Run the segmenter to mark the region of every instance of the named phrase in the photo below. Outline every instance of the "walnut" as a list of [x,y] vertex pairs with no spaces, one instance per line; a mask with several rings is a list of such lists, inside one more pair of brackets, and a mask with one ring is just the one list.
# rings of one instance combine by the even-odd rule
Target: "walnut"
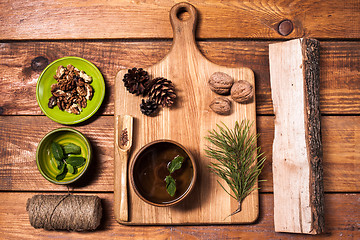
[[51,93],[56,92],[58,89],[59,91],[59,85],[57,84],[52,84],[51,87]]
[[66,93],[62,90],[58,89],[60,90],[56,90],[56,91],[51,94],[56,97],[60,97],[65,96]]
[[64,74],[66,69],[61,65],[57,68],[56,72],[56,76],[59,80]]
[[66,92],[65,97],[66,101],[68,101],[69,102],[72,96],[73,95],[69,92]]
[[77,85],[81,87],[85,85],[85,81],[80,78],[80,79],[77,80]]
[[85,97],[79,96],[79,98],[77,100],[78,106],[79,104],[81,108],[85,108],[87,105],[87,99]]
[[210,108],[216,113],[222,115],[229,115],[231,111],[231,101],[228,99],[224,97],[217,97],[215,98],[214,98],[210,105]]
[[66,111],[70,113],[77,114],[77,115],[80,114],[81,110],[82,111],[81,107],[77,104],[72,104],[69,108],[65,109]]
[[[59,81],[59,86],[61,90],[65,91],[69,91],[76,87],[76,83],[73,79],[69,78],[69,79],[61,81],[60,83]],[[68,74],[67,77],[69,76]]]
[[55,96],[51,96],[48,103],[48,107],[52,109],[57,103],[57,98]]
[[222,72],[214,72],[210,77],[208,83],[210,87],[211,90],[218,94],[225,95],[229,94],[231,88],[234,82],[233,78],[227,74]]
[[244,80],[240,80],[236,82],[235,82],[232,87],[231,90],[231,96],[233,100],[240,103],[244,103],[247,102],[252,99],[254,92],[253,94],[253,89],[252,85],[248,82]]
[[86,83],[85,82],[86,95],[86,99],[91,100],[93,96],[93,91],[94,93],[93,89],[90,84]]
[[70,73],[74,71],[75,67],[73,65],[69,64],[68,63],[67,68]]
[[85,87],[80,87],[79,85],[76,89],[77,93],[81,96],[86,96],[86,91]]
[[80,77],[87,83],[91,83],[92,81],[92,77],[88,75],[83,71],[81,69],[80,73]]
[[56,102],[59,109],[63,111],[65,110],[64,102],[62,101],[62,97],[58,97],[60,98],[57,98],[57,102]]

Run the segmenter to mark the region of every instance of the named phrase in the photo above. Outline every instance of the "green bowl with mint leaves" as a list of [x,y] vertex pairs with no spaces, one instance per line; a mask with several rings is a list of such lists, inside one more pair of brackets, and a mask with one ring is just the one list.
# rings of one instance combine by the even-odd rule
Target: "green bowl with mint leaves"
[[58,128],[45,135],[38,145],[36,153],[36,161],[38,169],[44,178],[53,183],[58,184],[69,184],[74,182],[80,178],[86,171],[91,161],[92,152],[90,143],[86,137],[83,134],[76,130],[71,128]]
[[130,165],[130,181],[135,192],[140,199],[149,204],[160,207],[165,207],[174,205],[180,202],[188,196],[195,185],[197,169],[195,160],[189,151],[183,146],[175,141],[162,139],[154,141],[147,144],[138,151],[135,156]]

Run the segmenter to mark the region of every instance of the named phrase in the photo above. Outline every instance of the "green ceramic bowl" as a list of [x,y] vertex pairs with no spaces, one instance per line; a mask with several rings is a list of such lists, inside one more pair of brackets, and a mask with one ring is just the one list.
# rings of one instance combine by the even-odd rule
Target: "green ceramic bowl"
[[[68,128],[58,128],[48,133],[40,142],[37,148],[36,155],[36,160],[37,166],[40,172],[44,178],[53,183],[58,184],[67,184],[72,183],[81,177],[85,172],[91,162],[92,154],[91,146],[89,142],[83,134],[78,131],[74,129]],[[71,143],[75,144],[81,148],[81,154],[76,156],[81,156],[86,159],[86,163],[78,169],[77,173],[73,174],[68,172],[63,180],[57,181],[56,177],[60,172],[57,167],[57,164],[51,151],[51,145],[53,141],[61,145],[65,145]]]
[[[40,107],[44,114],[54,121],[62,124],[69,125],[79,123],[91,117],[100,107],[104,98],[105,92],[105,85],[103,77],[101,73],[94,64],[84,59],[77,57],[66,57],[56,60],[47,66],[43,71],[38,80],[36,90],[36,95],[37,101]],[[82,70],[93,78],[91,85],[94,90],[94,95],[92,100],[87,101],[87,105],[79,115],[72,114],[65,111],[62,111],[56,106],[52,109],[48,107],[48,101],[51,96],[51,85],[58,82],[53,77],[56,73],[58,66],[62,65],[65,67],[69,64],[71,64],[80,70]]]

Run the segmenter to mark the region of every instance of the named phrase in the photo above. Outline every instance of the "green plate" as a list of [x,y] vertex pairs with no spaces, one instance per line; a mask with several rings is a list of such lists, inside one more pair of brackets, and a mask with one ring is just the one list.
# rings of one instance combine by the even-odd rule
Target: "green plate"
[[[90,143],[84,135],[78,131],[74,129],[70,128],[58,128],[48,133],[40,142],[37,148],[36,155],[36,160],[37,166],[40,172],[44,178],[53,183],[58,184],[68,184],[73,182],[80,178],[85,172],[88,167],[92,157],[92,152]],[[57,164],[53,155],[51,151],[51,145],[53,141],[63,146],[71,143],[75,144],[81,148],[81,154],[75,156],[81,156],[86,159],[86,163],[82,167],[78,168],[77,173],[73,174],[68,172],[63,180],[57,181],[56,177],[60,172],[57,167]]]
[[[101,73],[94,64],[84,59],[77,57],[66,57],[56,60],[47,66],[42,73],[39,78],[37,83],[36,94],[37,101],[40,107],[44,114],[54,121],[62,124],[69,125],[79,123],[91,117],[100,107],[104,98],[105,92],[105,85],[103,77]],[[65,111],[62,111],[56,106],[52,109],[48,107],[48,102],[50,97],[52,96],[51,91],[51,85],[58,82],[53,77],[56,73],[58,66],[63,65],[65,68],[68,64],[72,64],[72,65],[80,70],[82,70],[87,74],[93,78],[91,85],[94,90],[94,95],[92,99],[87,101],[87,106],[82,111],[79,115],[69,113]]]

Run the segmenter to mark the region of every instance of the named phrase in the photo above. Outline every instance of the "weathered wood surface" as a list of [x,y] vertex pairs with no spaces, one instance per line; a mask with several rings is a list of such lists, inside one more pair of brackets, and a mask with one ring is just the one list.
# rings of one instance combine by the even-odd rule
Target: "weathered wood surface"
[[360,194],[326,194],[325,199],[326,210],[325,219],[327,228],[324,235],[312,236],[278,233],[274,232],[273,217],[273,194],[260,194],[260,203],[261,209],[259,218],[255,224],[249,225],[215,226],[150,226],[146,227],[130,226],[124,226],[117,223],[114,218],[113,211],[113,198],[112,193],[86,193],[99,196],[102,200],[103,212],[103,218],[100,226],[98,230],[94,232],[86,232],[82,233],[62,231],[46,231],[42,229],[35,229],[31,227],[25,207],[27,199],[38,193],[31,192],[17,193],[8,193],[0,192],[0,230],[1,238],[6,239],[117,239],[177,239],[181,240],[198,239],[305,239],[360,239],[359,223],[360,215],[359,211],[354,211],[360,205]]
[[[130,38],[172,38],[172,33],[168,15],[169,10],[177,1],[148,1],[112,0],[108,1],[92,0],[84,2],[63,0],[55,1],[44,1],[40,0],[28,1],[15,0],[13,1],[2,1],[0,19],[7,24],[0,24],[0,39],[79,39]],[[200,12],[200,23],[197,37],[205,38],[283,38],[278,32],[278,26],[281,21],[288,19],[292,21],[294,30],[286,38],[296,38],[305,36],[316,38],[359,38],[360,4],[357,0],[340,1],[335,0],[323,1],[317,0],[295,1],[268,1],[264,0],[248,1],[205,1],[196,0],[191,2]]]
[[[236,226],[128,227],[117,224],[112,215],[113,167],[113,119],[114,107],[114,82],[116,73],[121,69],[135,66],[148,67],[161,60],[171,47],[172,30],[168,20],[168,10],[176,3],[163,0],[157,1],[94,0],[86,1],[27,1],[14,0],[1,2],[0,49],[0,184],[0,233],[3,238],[13,239],[70,238],[111,238],[144,239],[148,238],[165,239],[219,239],[223,238],[266,239],[303,239],[307,236],[274,233],[272,194],[260,194],[260,219],[254,225]],[[359,194],[346,194],[350,192],[360,192],[358,177],[359,170],[359,133],[360,129],[359,62],[360,54],[359,1],[320,1],[316,0],[271,2],[263,0],[249,1],[232,1],[190,1],[200,11],[200,20],[197,30],[197,38],[202,39],[198,44],[205,57],[217,64],[229,67],[249,67],[255,72],[257,109],[257,132],[262,134],[258,142],[268,157],[261,178],[269,181],[261,183],[261,192],[272,192],[271,150],[274,124],[271,98],[268,61],[268,45],[276,40],[307,36],[321,39],[320,60],[320,105],[322,113],[329,116],[322,116],[322,128],[324,151],[324,183],[326,192],[339,192],[325,195],[326,234],[314,238],[359,239]],[[96,64],[104,75],[107,89],[103,105],[97,115],[85,123],[73,127],[85,133],[96,147],[95,152],[96,158],[87,176],[71,189],[99,195],[105,199],[106,215],[102,228],[93,233],[48,232],[30,227],[25,209],[25,199],[41,191],[56,192],[60,191],[67,192],[67,188],[51,184],[42,178],[35,165],[35,150],[39,140],[50,130],[62,126],[43,116],[36,102],[35,86],[42,67],[33,61],[34,71],[30,64],[35,57],[44,56],[50,61],[69,55],[82,57]],[[294,25],[294,31],[284,38],[276,30],[280,21],[290,18]],[[75,39],[60,41],[37,41],[40,39]]]
[[274,205],[274,219],[275,231],[296,233],[319,234],[324,231],[324,200],[321,131],[320,125],[319,90],[319,42],[314,39],[301,38],[269,45],[270,81],[275,117],[275,127],[273,145],[273,183]]
[[[44,116],[0,116],[0,191],[49,191],[53,190],[66,191],[67,187],[52,184],[42,177],[36,166],[35,155],[37,144],[46,133],[63,125],[56,123]],[[358,180],[360,169],[359,159],[360,155],[359,149],[360,139],[360,120],[358,116],[325,116],[321,118],[323,146],[324,186],[326,192],[360,192],[360,184]],[[113,191],[113,158],[114,154],[113,141],[113,125],[114,121],[113,116],[102,116],[92,118],[88,123],[73,127],[86,135],[94,147],[94,160],[87,173],[79,182],[71,187],[79,191]],[[268,181],[260,183],[261,192],[272,192],[272,143],[274,135],[274,116],[257,116],[257,132],[261,134],[258,143],[267,156],[267,160],[260,178]]]
[[[135,66],[144,67],[150,66],[161,60],[170,49],[172,43],[167,41],[133,42],[113,41],[95,41],[27,42],[18,42],[0,43],[0,74],[0,114],[7,115],[33,115],[42,114],[35,97],[36,81],[42,70],[34,70],[31,64],[36,57],[43,56],[50,62],[62,57],[72,55],[82,57],[94,63],[100,70],[105,78],[106,86],[106,97],[98,114],[114,114],[114,82],[116,73],[121,69]],[[321,42],[320,57],[320,106],[322,114],[360,114],[360,92],[358,78],[359,74],[360,42],[354,41],[336,41],[334,42]],[[273,114],[269,76],[268,49],[268,41],[201,41],[197,43],[205,57],[217,64],[229,67],[237,67],[242,66],[251,68],[255,72],[257,110],[257,114]]]

